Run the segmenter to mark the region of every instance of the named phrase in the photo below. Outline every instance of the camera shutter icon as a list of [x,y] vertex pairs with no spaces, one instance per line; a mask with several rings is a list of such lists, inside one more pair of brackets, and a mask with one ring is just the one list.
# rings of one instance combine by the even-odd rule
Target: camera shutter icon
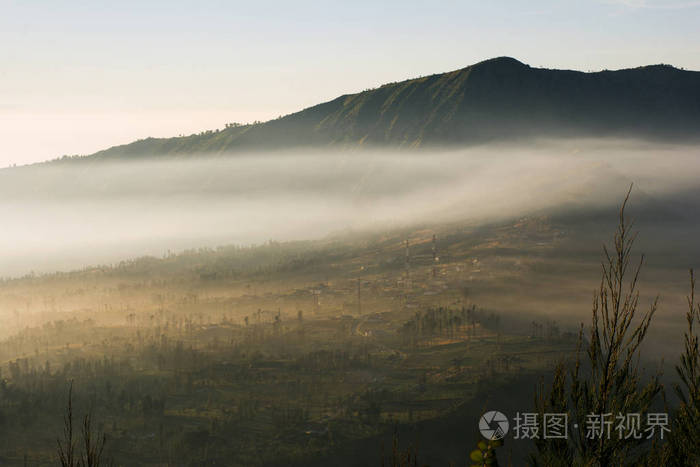
[[502,413],[498,411],[490,411],[483,414],[479,422],[479,429],[482,435],[485,438],[489,440],[499,440],[505,437],[509,429],[509,422],[506,416]]

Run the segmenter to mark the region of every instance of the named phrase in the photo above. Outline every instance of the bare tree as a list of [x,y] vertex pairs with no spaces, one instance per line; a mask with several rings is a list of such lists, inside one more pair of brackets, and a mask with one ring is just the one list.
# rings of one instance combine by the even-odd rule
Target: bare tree
[[93,433],[92,424],[92,409],[83,417],[82,432],[82,437],[83,453],[77,454],[77,440],[74,436],[73,421],[73,400],[72,396],[73,382],[71,381],[69,386],[66,413],[64,417],[63,441],[57,438],[59,461],[63,467],[100,467],[103,453],[106,442],[106,435],[98,431]]
[[99,467],[106,442],[106,434],[98,432],[93,433],[92,426],[92,408],[84,417],[83,421],[82,432],[84,447],[84,451],[79,462],[79,467]]
[[69,387],[66,413],[64,416],[63,443],[61,439],[57,439],[59,459],[63,467],[72,467],[76,466],[75,452],[76,442],[73,437],[73,421],[72,398],[72,393],[73,383],[71,380]]

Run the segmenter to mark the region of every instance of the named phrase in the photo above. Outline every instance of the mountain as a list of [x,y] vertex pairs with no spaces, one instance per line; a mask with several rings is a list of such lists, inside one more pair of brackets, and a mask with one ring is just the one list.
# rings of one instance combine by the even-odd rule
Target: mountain
[[163,154],[181,154],[319,146],[340,146],[377,145],[397,147],[415,147],[478,143],[528,137],[584,136],[625,136],[658,139],[697,139],[700,135],[700,72],[681,70],[668,65],[655,65],[623,70],[588,73],[574,71],[533,68],[512,58],[502,57],[478,63],[459,70],[388,84],[356,94],[344,95],[335,99],[271,121],[174,138],[149,138],[98,152],[95,157],[124,157]]

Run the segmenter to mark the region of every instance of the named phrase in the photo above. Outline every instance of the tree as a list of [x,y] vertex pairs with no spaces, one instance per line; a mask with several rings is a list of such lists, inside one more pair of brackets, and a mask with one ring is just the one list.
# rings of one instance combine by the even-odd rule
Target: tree
[[[611,429],[610,435],[590,436],[586,429],[590,416],[603,416],[610,413],[613,421],[618,414],[646,414],[662,389],[656,374],[643,386],[639,368],[640,348],[657,307],[658,296],[638,322],[634,321],[639,309],[638,279],[644,260],[644,255],[632,269],[632,249],[636,236],[625,216],[625,210],[631,190],[631,186],[619,210],[619,223],[614,236],[612,252],[604,245],[601,282],[593,300],[591,328],[585,356],[582,351],[584,344],[583,325],[579,337],[579,345],[573,367],[568,373],[563,362],[555,370],[554,381],[547,393],[541,385],[536,398],[536,407],[540,415],[540,433],[543,433],[543,413],[564,413],[568,415],[569,439],[536,439],[536,452],[530,457],[534,465],[595,465],[600,466],[632,464],[643,460],[644,452],[637,449],[647,440],[645,435],[640,440]],[[641,420],[640,432],[644,430],[646,424]]]
[[83,450],[80,455],[77,451],[77,439],[75,439],[73,429],[73,403],[72,392],[73,384],[71,380],[68,392],[68,398],[64,422],[63,441],[57,440],[57,448],[60,464],[64,467],[100,467],[103,453],[106,442],[106,434],[99,432],[93,432],[92,425],[92,409],[83,417],[82,432],[82,444]]
[[674,384],[674,390],[680,401],[678,408],[674,411],[671,430],[669,434],[669,442],[661,448],[660,460],[664,465],[677,466],[695,466],[700,465],[700,362],[699,339],[696,326],[700,326],[700,304],[695,303],[695,278],[692,268],[690,274],[690,293],[687,297],[688,309],[686,313],[687,329],[684,335],[684,351],[676,368],[676,372],[680,379],[680,383]]
[[75,452],[76,442],[73,437],[73,422],[72,399],[72,381],[69,387],[66,413],[64,417],[63,443],[60,439],[57,439],[59,459],[63,467],[74,467],[76,464]]

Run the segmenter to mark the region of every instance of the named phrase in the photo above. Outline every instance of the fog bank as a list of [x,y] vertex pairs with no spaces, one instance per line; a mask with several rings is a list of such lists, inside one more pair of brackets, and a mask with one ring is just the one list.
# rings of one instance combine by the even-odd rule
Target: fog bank
[[187,158],[57,163],[0,170],[0,276],[76,268],[90,264],[107,263],[141,255],[161,255],[167,251],[225,244],[255,244],[270,240],[314,239],[342,229],[383,229],[421,223],[456,221],[484,222],[555,209],[562,206],[592,209],[617,203],[631,181],[648,199],[662,199],[694,192],[700,172],[700,148],[696,146],[653,145],[632,141],[571,140],[519,146],[500,145],[439,152],[338,152],[324,151],[207,157],[194,155]]

